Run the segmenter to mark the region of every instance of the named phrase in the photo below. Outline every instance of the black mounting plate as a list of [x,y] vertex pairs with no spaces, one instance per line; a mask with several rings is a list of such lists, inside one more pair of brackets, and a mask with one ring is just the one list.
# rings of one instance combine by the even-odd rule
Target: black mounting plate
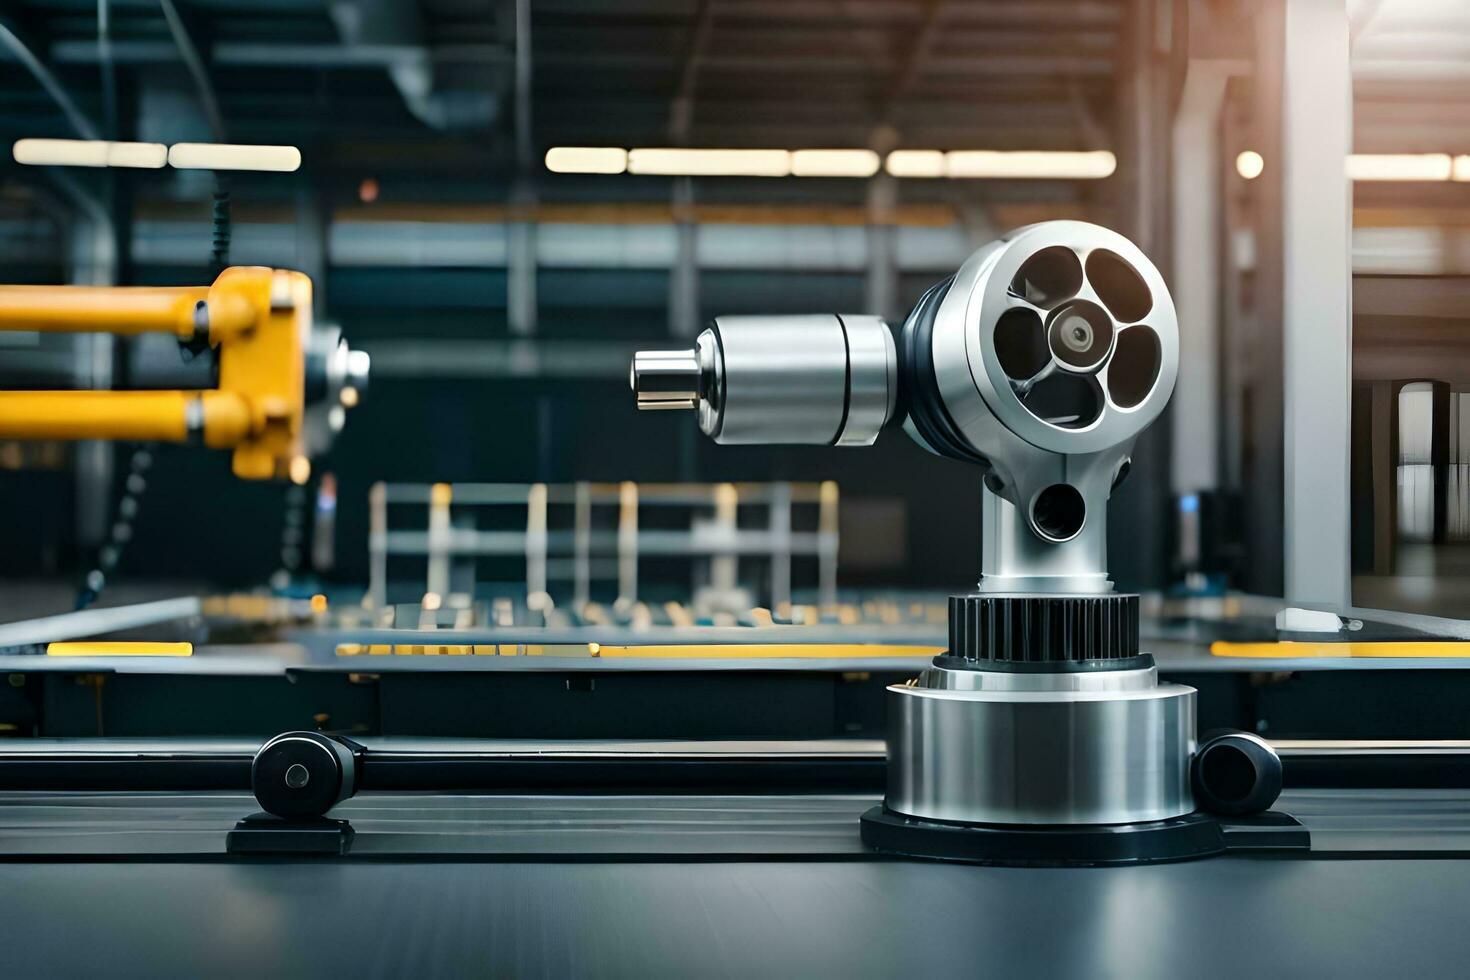
[[288,855],[345,855],[351,846],[355,833],[348,820],[327,818],[286,819],[263,812],[259,812],[239,820],[226,838],[226,851],[231,854]]
[[875,850],[895,855],[980,864],[1019,866],[1087,866],[1139,864],[1191,860],[1235,851],[1286,852],[1307,850],[1311,846],[1307,829],[1289,815],[1275,811],[1240,817],[1223,817],[1197,812],[1166,820],[1132,824],[1098,825],[1026,826],[963,824],[926,820],[895,813],[880,805],[869,809],[861,819],[863,842]]

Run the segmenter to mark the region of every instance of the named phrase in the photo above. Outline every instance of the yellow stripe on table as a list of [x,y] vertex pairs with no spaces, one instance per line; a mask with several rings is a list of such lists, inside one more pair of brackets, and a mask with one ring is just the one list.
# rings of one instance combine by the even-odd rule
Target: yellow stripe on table
[[1210,651],[1213,656],[1270,659],[1325,658],[1410,658],[1443,659],[1470,658],[1470,642],[1450,641],[1379,641],[1324,643],[1292,641],[1247,643],[1218,641],[1211,644]]
[[933,646],[874,644],[703,644],[610,646],[595,643],[581,644],[501,644],[497,645],[369,644],[342,643],[335,648],[337,656],[384,655],[436,655],[451,654],[547,656],[610,658],[647,658],[730,659],[932,657],[944,652],[944,648]]
[[192,644],[187,642],[170,643],[164,642],[54,642],[47,646],[46,655],[53,656],[96,657],[133,656],[177,657],[192,656]]
[[820,658],[932,657],[944,652],[944,648],[929,646],[870,644],[705,644],[701,645],[673,645],[599,646],[594,655],[602,657],[656,658]]

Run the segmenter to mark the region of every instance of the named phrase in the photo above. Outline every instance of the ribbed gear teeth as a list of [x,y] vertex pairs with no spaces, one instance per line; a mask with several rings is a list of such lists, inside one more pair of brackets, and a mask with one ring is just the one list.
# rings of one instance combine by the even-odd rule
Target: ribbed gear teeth
[[986,664],[1036,664],[1090,661],[1126,660],[1139,655],[1139,596],[1124,594],[1085,596],[991,596],[976,594],[949,597],[949,656],[982,667]]

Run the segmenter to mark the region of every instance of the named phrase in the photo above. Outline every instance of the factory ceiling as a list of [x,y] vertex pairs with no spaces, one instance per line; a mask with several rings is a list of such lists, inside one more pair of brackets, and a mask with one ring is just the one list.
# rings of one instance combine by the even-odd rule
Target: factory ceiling
[[[518,168],[545,177],[540,154],[553,145],[1058,149],[1118,149],[1127,136],[1128,74],[1137,63],[1132,0],[544,0],[529,0],[529,44],[518,32],[517,0],[102,0],[10,0],[0,11],[0,41],[10,34],[47,67],[99,134],[167,143],[216,138],[164,10],[171,5],[200,56],[228,141],[297,144],[312,174],[354,189],[365,176],[436,177],[412,182],[415,194],[454,199],[501,199]],[[1357,151],[1373,153],[1470,152],[1470,11],[1461,0],[1352,0]],[[1240,108],[1248,114],[1258,0],[1180,0],[1149,37],[1166,85],[1181,86],[1184,67],[1169,48],[1232,66]],[[0,44],[0,141],[27,136],[75,137],[80,134],[10,46]],[[667,200],[665,184],[579,178],[552,185],[567,200]],[[858,186],[759,187],[760,200],[810,199],[860,206]],[[1106,195],[1106,188],[1026,187],[1028,201]],[[910,200],[948,200],[951,192],[912,181]],[[1435,208],[1449,189],[1429,187],[1414,192]],[[1390,192],[1398,204],[1404,191],[1366,190],[1369,204]],[[198,197],[201,186],[177,188],[169,196]],[[986,199],[1006,198],[1011,190],[992,186]],[[716,191],[737,198],[746,191],[732,185]]]
[[[1106,147],[1113,109],[1124,5],[1117,0],[984,2],[885,0],[621,0],[536,0],[531,4],[531,117],[535,145],[572,144],[779,146],[911,146],[1070,149]],[[374,141],[384,156],[411,146],[430,162],[445,144],[461,154],[468,142],[484,163],[513,159],[517,45],[515,3],[492,0],[275,0],[243,5],[192,0],[177,4],[209,70],[231,139],[315,144],[317,160]],[[91,0],[19,0],[0,16],[56,74],[92,119],[105,121],[103,66],[110,54],[119,93],[119,136],[151,138],[143,129],[199,125],[187,100],[189,81],[157,0],[111,0],[108,42],[99,44],[96,3]],[[14,58],[0,59],[0,123],[8,134],[71,136],[52,103]]]

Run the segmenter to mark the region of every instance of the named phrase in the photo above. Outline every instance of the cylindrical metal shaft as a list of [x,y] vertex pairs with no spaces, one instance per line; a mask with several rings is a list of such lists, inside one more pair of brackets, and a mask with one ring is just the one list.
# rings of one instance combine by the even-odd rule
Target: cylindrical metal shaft
[[631,369],[630,384],[635,393],[638,408],[644,410],[685,409],[697,409],[701,391],[701,369],[697,350],[692,348],[686,350],[644,351],[636,352]]
[[698,337],[694,350],[637,352],[629,376],[640,409],[699,409],[701,429],[719,443],[729,445],[777,444],[870,445],[894,412],[897,388],[896,349],[887,325],[878,317],[828,314],[720,317]]

